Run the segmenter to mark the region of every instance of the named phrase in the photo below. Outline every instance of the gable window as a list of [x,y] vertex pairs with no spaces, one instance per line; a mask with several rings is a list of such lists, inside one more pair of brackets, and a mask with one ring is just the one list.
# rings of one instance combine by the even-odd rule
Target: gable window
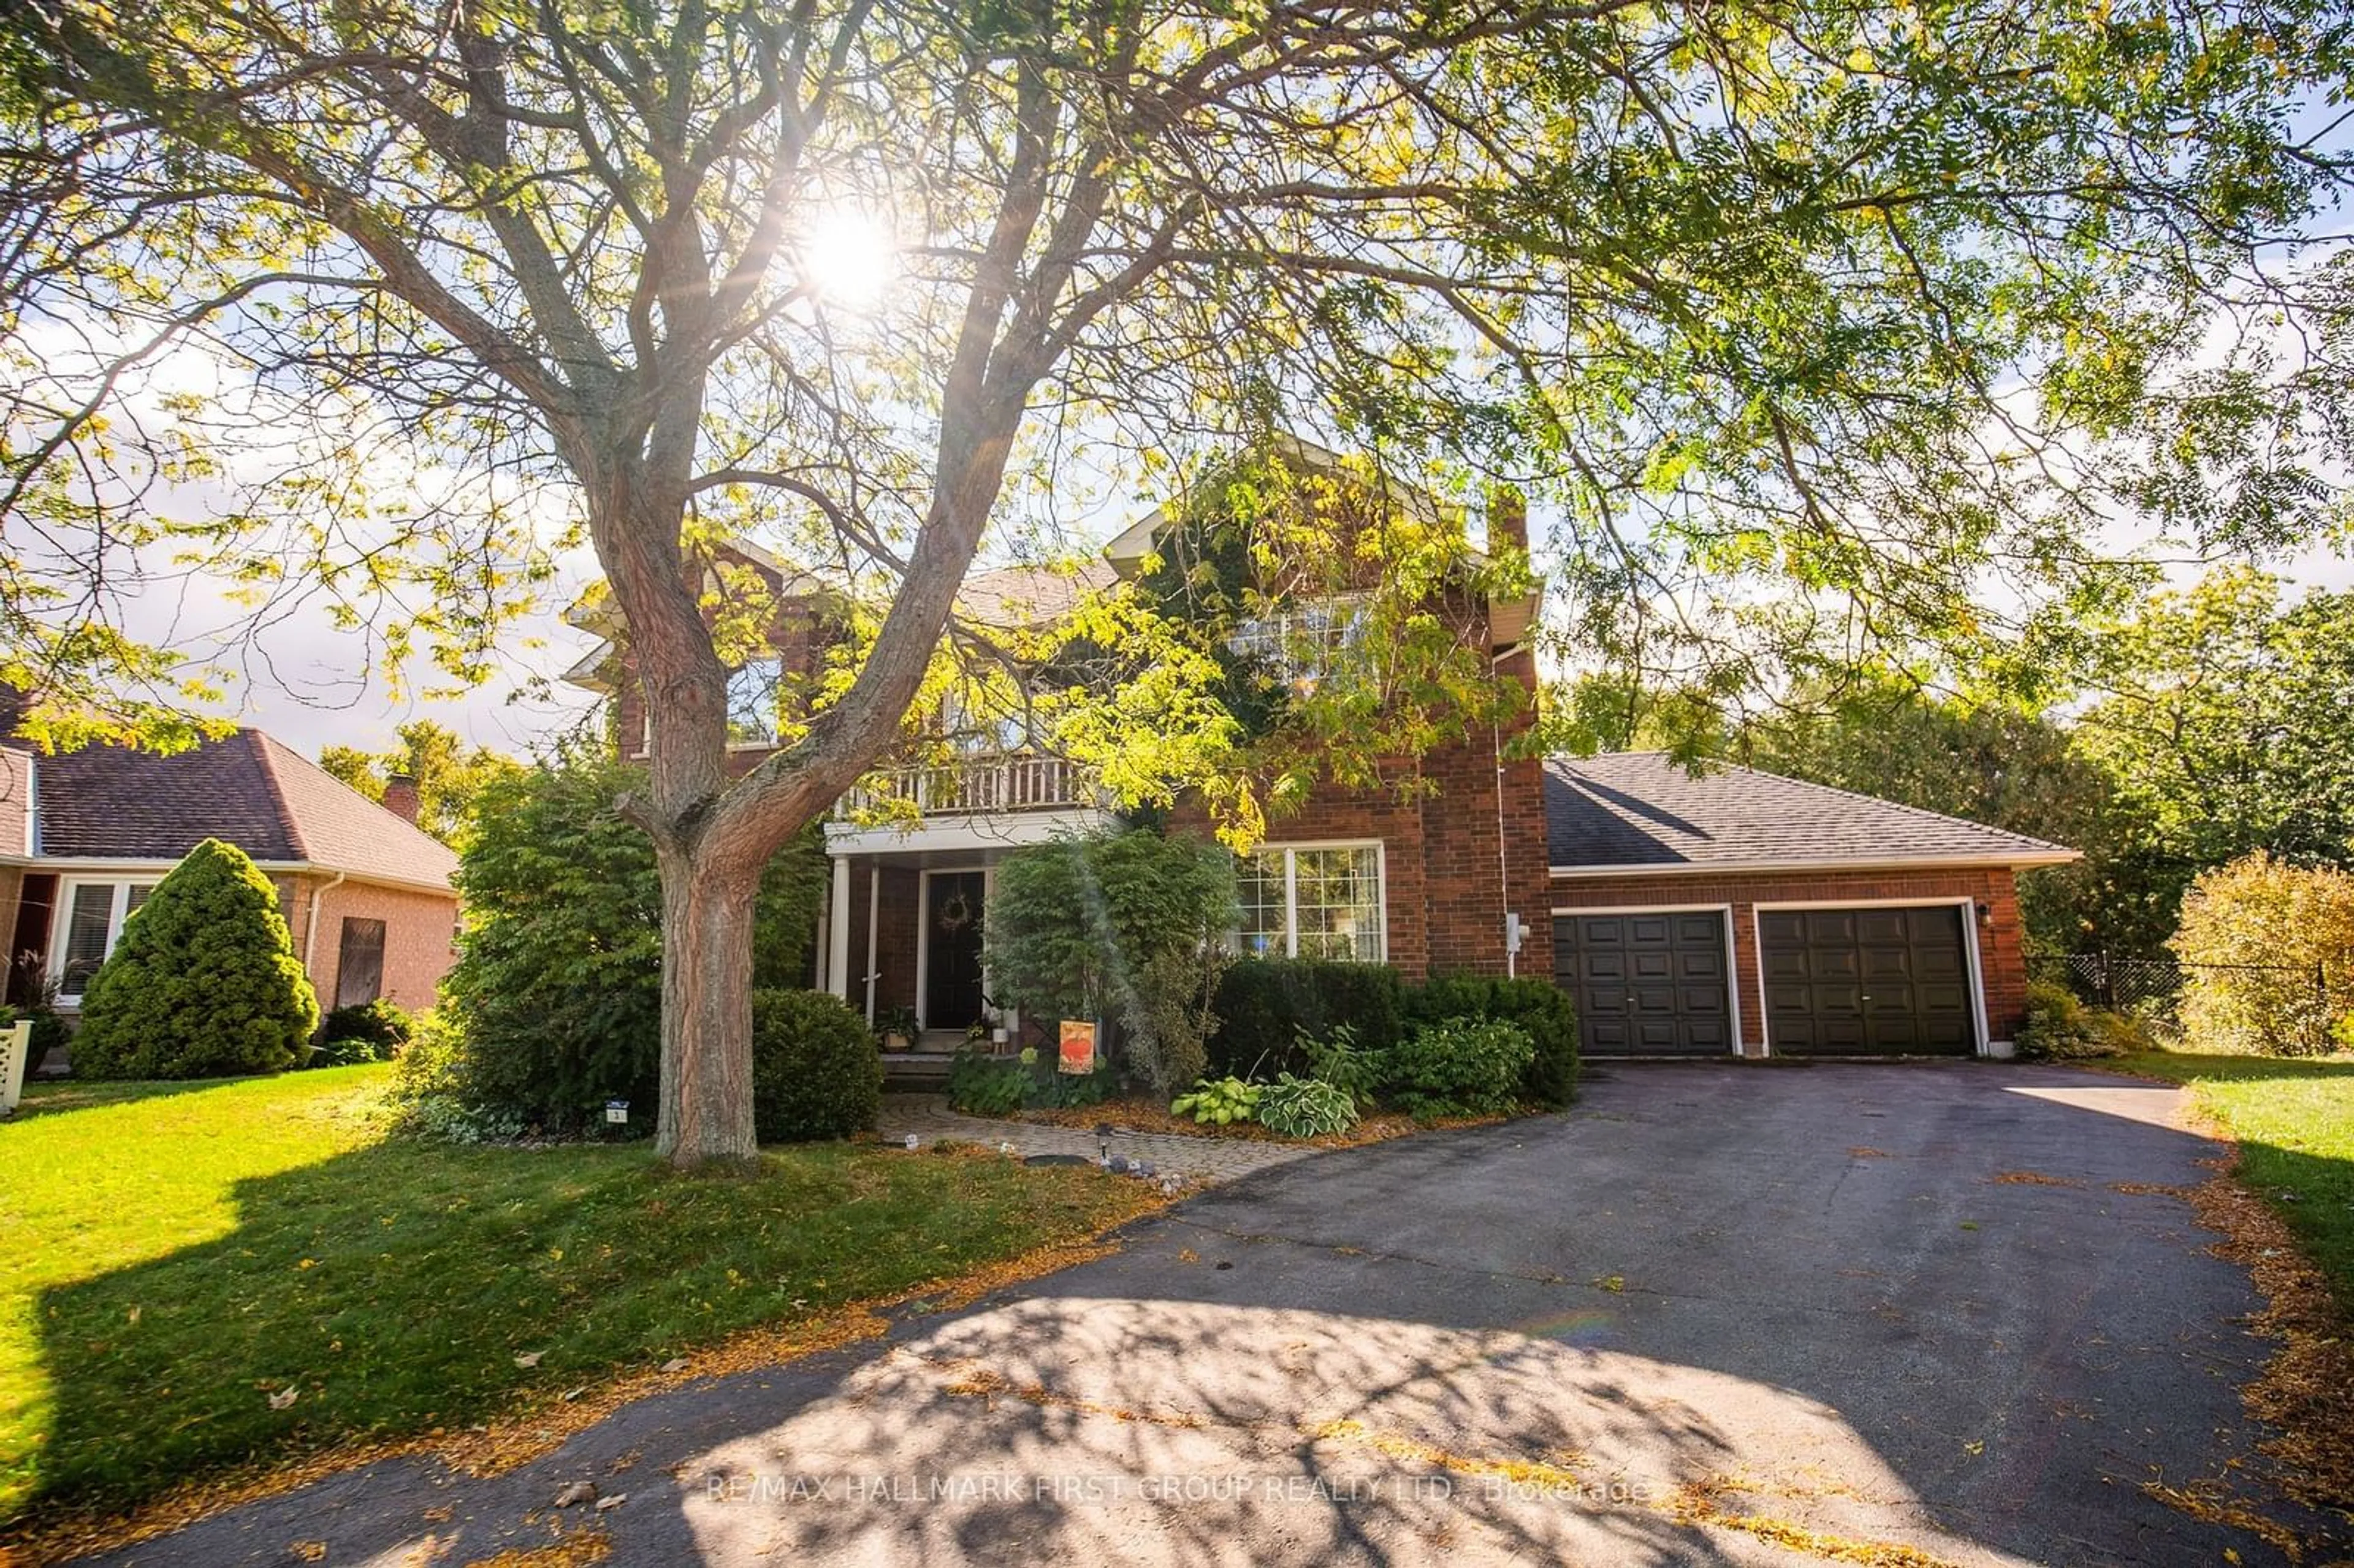
[[386,924],[382,919],[345,917],[341,922],[334,1006],[338,1008],[364,1005],[377,1000],[381,994]]
[[778,733],[778,706],[784,673],[783,659],[772,656],[751,659],[729,673],[726,688],[727,710],[727,738],[729,745],[773,745]]
[[1266,846],[1237,863],[1237,889],[1241,916],[1236,946],[1246,955],[1378,962],[1385,959],[1384,865],[1378,843],[1330,845]]
[[58,904],[59,931],[52,945],[54,975],[60,1001],[77,1002],[119,938],[126,918],[143,904],[154,886],[154,882],[75,881],[69,881]]

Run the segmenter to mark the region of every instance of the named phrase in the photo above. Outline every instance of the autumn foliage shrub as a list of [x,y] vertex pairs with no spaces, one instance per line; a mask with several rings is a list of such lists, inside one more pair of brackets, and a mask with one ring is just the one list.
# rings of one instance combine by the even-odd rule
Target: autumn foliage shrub
[[2332,866],[2298,866],[2259,852],[2200,874],[2184,898],[2179,925],[2170,945],[2186,969],[2180,1016],[2186,1040],[2193,1048],[2249,1054],[2312,1054],[2334,1049],[2333,1031],[2354,1003],[2354,875]]
[[2086,1004],[2064,986],[2037,980],[2027,987],[2027,1021],[2019,1032],[2016,1045],[2020,1055],[2033,1059],[2060,1060],[2114,1056],[2156,1048],[2157,1042],[2144,1022],[2128,1015]]

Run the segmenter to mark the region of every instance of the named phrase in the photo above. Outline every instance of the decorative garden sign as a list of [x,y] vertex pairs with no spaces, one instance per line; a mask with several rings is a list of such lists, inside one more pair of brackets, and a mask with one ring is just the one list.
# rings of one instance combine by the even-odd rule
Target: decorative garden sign
[[1097,1024],[1091,1022],[1065,1020],[1060,1022],[1058,1071],[1066,1074],[1085,1075],[1093,1071],[1095,1065]]

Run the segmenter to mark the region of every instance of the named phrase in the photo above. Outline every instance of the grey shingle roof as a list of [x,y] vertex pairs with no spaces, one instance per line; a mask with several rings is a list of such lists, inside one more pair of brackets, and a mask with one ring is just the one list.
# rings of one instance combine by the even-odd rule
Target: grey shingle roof
[[2049,863],[2075,857],[2076,852],[2031,837],[1872,797],[1735,766],[1715,765],[1697,778],[1664,753],[1641,752],[1548,759],[1545,769],[1545,800],[1550,861],[1554,867],[1696,869],[1744,866],[1882,865],[1939,861],[1985,864]]
[[308,862],[332,871],[414,885],[447,885],[457,861],[447,846],[337,780],[298,754],[256,730],[242,729],[229,736],[171,756],[103,746],[34,758],[39,853],[45,858],[177,859],[207,837],[231,842],[259,862]]

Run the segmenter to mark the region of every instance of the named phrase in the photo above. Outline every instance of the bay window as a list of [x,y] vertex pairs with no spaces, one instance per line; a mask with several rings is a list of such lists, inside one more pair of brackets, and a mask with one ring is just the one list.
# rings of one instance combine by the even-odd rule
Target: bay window
[[1240,917],[1236,946],[1245,955],[1380,962],[1385,959],[1384,890],[1381,846],[1375,843],[1265,846],[1237,862],[1237,889]]

